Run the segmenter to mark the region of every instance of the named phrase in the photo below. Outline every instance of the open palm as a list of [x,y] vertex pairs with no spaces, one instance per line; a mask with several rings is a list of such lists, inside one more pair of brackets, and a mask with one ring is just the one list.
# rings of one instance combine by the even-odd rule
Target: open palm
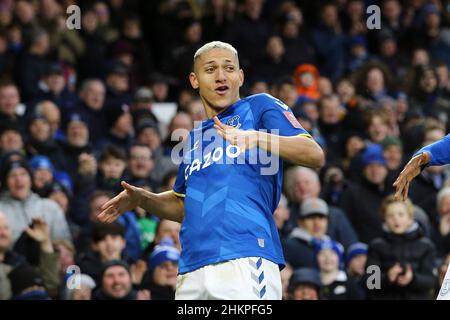
[[140,188],[135,187],[123,181],[122,180],[121,184],[124,190],[116,196],[107,202],[101,207],[102,211],[98,216],[98,218],[101,222],[110,223],[114,221],[122,214],[135,208],[139,206],[140,200]]
[[403,200],[407,198],[408,196],[409,187],[411,182],[416,176],[420,174],[422,166],[428,163],[429,159],[429,154],[426,152],[424,152],[414,157],[407,163],[397,179],[396,180],[393,185],[396,189],[395,198]]

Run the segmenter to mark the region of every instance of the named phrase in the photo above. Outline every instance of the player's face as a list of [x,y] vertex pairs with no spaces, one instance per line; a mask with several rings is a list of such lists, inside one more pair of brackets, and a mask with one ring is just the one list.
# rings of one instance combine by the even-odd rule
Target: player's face
[[199,93],[205,105],[218,113],[222,111],[234,103],[239,100],[239,89],[242,85],[243,81],[243,72],[239,67],[238,58],[230,51],[223,49],[216,48],[202,54],[197,60],[194,67],[194,71],[190,75],[190,80],[191,84],[194,89],[199,89]]

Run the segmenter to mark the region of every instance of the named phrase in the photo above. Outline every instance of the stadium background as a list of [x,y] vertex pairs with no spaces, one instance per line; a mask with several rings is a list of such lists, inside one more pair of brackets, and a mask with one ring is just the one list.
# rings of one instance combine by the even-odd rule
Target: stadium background
[[[105,299],[173,299],[179,244],[179,223],[157,220],[151,213],[138,210],[125,214],[116,225],[100,225],[94,220],[102,204],[120,190],[120,179],[156,191],[170,190],[178,168],[171,162],[170,153],[176,143],[167,138],[178,128],[191,130],[194,122],[206,118],[198,94],[189,87],[188,78],[194,53],[204,43],[214,40],[227,41],[236,47],[246,77],[241,96],[264,92],[270,93],[291,107],[296,117],[321,145],[326,153],[326,166],[318,172],[286,165],[282,199],[275,215],[289,265],[282,273],[286,299],[293,298],[295,289],[302,283],[317,284],[315,269],[326,273],[316,259],[325,239],[339,259],[340,272],[320,288],[320,299],[390,298],[395,299],[434,299],[450,258],[450,194],[446,168],[429,168],[412,184],[410,192],[419,231],[395,239],[384,229],[380,210],[383,199],[393,192],[391,185],[405,163],[418,148],[445,136],[450,119],[450,1],[402,0],[377,1],[341,0],[332,1],[230,0],[111,1],[0,0],[0,136],[2,196],[0,210],[5,213],[0,219],[0,298]],[[389,290],[366,291],[364,270],[367,244],[371,260],[380,264],[383,278],[395,262],[413,267],[413,281],[404,286],[389,285]],[[307,215],[308,208],[302,208],[303,199],[321,197],[327,204],[313,235],[298,235],[298,216]],[[73,3],[81,8],[81,29],[68,30],[66,8]],[[380,7],[380,29],[368,30],[366,8],[374,3]],[[74,265],[82,274],[82,290],[69,289],[67,267]],[[128,271],[116,283],[107,277],[121,269]],[[377,245],[380,237],[397,249]],[[28,174],[31,178],[33,195],[29,196]],[[12,172],[23,167],[25,178]],[[360,258],[349,270],[349,260]],[[24,231],[31,222],[32,230]]]

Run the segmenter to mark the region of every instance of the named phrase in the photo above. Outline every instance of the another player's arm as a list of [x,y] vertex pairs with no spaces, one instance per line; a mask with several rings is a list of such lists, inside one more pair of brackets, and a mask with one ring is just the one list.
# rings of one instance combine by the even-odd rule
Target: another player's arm
[[184,215],[184,201],[178,197],[171,191],[156,193],[150,192],[144,189],[133,186],[123,181],[121,186],[125,189],[115,197],[107,202],[101,207],[102,211],[98,217],[101,222],[112,222],[125,212],[140,207],[162,219],[166,219],[182,223]]
[[221,123],[217,117],[214,117],[215,127],[222,138],[227,140],[231,143],[238,146],[242,149],[250,149],[257,146],[273,154],[279,155],[283,159],[295,164],[313,168],[319,168],[323,166],[325,162],[325,158],[322,148],[307,134],[300,134],[296,136],[280,136],[264,132],[252,130],[242,130],[231,127]]
[[393,185],[396,189],[395,197],[398,199],[407,199],[409,188],[411,182],[426,166],[443,165],[450,163],[450,134],[434,143],[424,147],[415,153],[412,159],[407,163],[397,179],[396,180]]

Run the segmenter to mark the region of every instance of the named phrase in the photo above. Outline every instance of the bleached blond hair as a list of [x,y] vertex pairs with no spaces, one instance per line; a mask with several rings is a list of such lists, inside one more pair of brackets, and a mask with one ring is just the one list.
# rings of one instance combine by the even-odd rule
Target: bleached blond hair
[[194,64],[197,59],[204,53],[209,51],[213,49],[223,49],[232,52],[238,58],[238,54],[236,49],[230,44],[225,42],[217,41],[213,41],[208,43],[207,43],[198,49],[194,55],[194,59],[193,60]]

